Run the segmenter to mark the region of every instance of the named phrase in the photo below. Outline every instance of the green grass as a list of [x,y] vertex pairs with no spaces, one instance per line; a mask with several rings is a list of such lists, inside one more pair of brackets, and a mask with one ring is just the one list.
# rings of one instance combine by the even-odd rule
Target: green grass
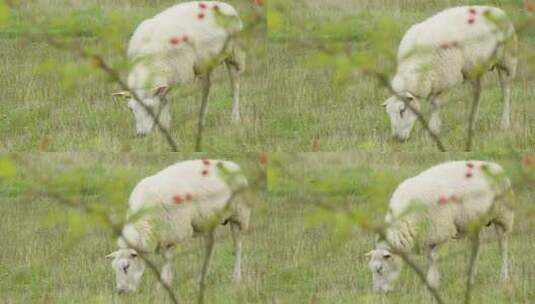
[[[483,233],[483,245],[472,303],[530,303],[535,295],[535,272],[530,268],[532,255],[535,226],[533,221],[534,211],[535,189],[532,184],[525,184],[520,177],[519,156],[500,154],[424,153],[417,156],[411,153],[308,153],[292,154],[278,153],[272,156],[273,166],[269,171],[269,195],[274,202],[284,202],[290,212],[297,207],[299,217],[306,219],[296,227],[298,231],[288,230],[285,235],[293,245],[290,250],[301,257],[294,261],[298,279],[291,298],[282,302],[302,303],[314,297],[317,303],[432,303],[429,293],[425,291],[416,275],[405,267],[393,293],[381,297],[371,292],[371,278],[364,255],[373,247],[374,236],[351,225],[342,215],[345,210],[363,210],[370,219],[382,220],[389,197],[400,182],[439,162],[451,160],[479,158],[496,161],[503,165],[513,182],[517,198],[514,230],[510,243],[510,250],[512,281],[504,287],[499,281],[499,271],[500,259],[493,229],[486,228]],[[440,292],[447,303],[462,303],[469,255],[469,243],[466,239],[448,242],[440,251],[439,268],[442,276]],[[418,263],[424,268],[425,258],[417,257]],[[276,164],[285,164],[282,169]],[[334,214],[324,210],[335,210]]]
[[[204,139],[204,150],[225,152],[244,151],[338,151],[351,150],[386,151],[435,151],[436,147],[420,126],[416,127],[409,142],[401,144],[391,139],[389,121],[386,114],[379,104],[388,97],[388,92],[375,80],[360,74],[341,60],[336,64],[321,65],[308,39],[312,37],[322,43],[341,43],[352,41],[349,45],[353,53],[367,49],[372,38],[369,34],[388,24],[388,34],[383,42],[390,53],[395,50],[402,35],[410,25],[449,5],[459,5],[461,1],[426,1],[418,0],[386,1],[345,0],[329,1],[307,0],[286,3],[281,28],[266,35],[262,27],[245,36],[242,42],[248,53],[247,68],[242,78],[242,123],[235,125],[230,123],[231,97],[226,71],[217,69],[210,101]],[[0,139],[0,151],[113,151],[161,152],[170,150],[164,137],[156,132],[143,139],[134,137],[134,119],[126,106],[112,100],[111,94],[119,89],[99,74],[86,75],[93,70],[77,66],[81,61],[68,52],[57,50],[40,41],[29,41],[20,36],[30,19],[41,22],[57,15],[70,17],[67,23],[56,22],[51,33],[78,37],[84,45],[102,51],[107,59],[118,65],[131,32],[140,21],[170,5],[176,1],[135,1],[123,0],[105,1],[97,7],[87,3],[67,4],[60,0],[45,0],[21,5],[21,9],[14,11],[9,24],[0,28],[0,74]],[[532,149],[535,145],[535,112],[531,111],[535,95],[533,71],[527,59],[535,45],[535,36],[527,32],[521,38],[521,56],[520,71],[513,90],[513,118],[511,130],[500,130],[501,96],[496,74],[485,77],[479,120],[476,125],[475,150]],[[171,132],[181,151],[193,151],[196,133],[196,120],[200,104],[199,83],[192,83],[171,92],[173,122]],[[442,139],[449,150],[464,150],[470,91],[466,84],[444,95]],[[518,22],[527,16],[517,0],[498,3]],[[244,16],[248,16],[251,8],[245,1],[231,1]],[[50,67],[58,63],[69,63],[68,69]],[[182,93],[194,90],[195,94],[180,98]],[[493,1],[471,1],[475,3],[498,4]],[[114,24],[113,31],[107,31],[109,24]],[[49,69],[43,69],[42,62],[48,63]]]
[[[230,234],[224,226],[218,232],[215,255],[208,281],[207,303],[431,303],[430,297],[412,272],[405,268],[393,294],[381,296],[371,292],[371,279],[364,254],[373,247],[374,236],[351,225],[338,213],[334,216],[317,207],[321,205],[333,207],[333,210],[365,210],[372,218],[381,219],[389,196],[399,182],[436,163],[450,159],[480,158],[498,161],[505,167],[513,182],[517,198],[515,229],[510,241],[511,283],[504,287],[499,282],[499,254],[492,230],[486,229],[483,235],[483,244],[473,303],[529,303],[535,295],[535,275],[532,264],[535,237],[534,214],[535,189],[532,184],[522,184],[517,155],[485,154],[425,153],[416,158],[411,153],[307,153],[295,154],[277,153],[270,156],[268,191],[260,191],[254,205],[250,231],[244,236],[243,283],[237,287],[230,282],[233,260]],[[121,297],[114,293],[114,277],[109,261],[103,257],[115,248],[115,238],[104,227],[49,199],[28,196],[25,185],[39,175],[52,174],[55,181],[62,174],[69,179],[57,184],[66,195],[74,195],[85,201],[114,206],[115,215],[122,217],[129,193],[138,180],[180,159],[197,158],[201,155],[171,154],[52,154],[20,154],[17,158],[35,169],[32,175],[21,175],[25,170],[19,169],[19,177],[10,183],[1,183],[0,202],[1,243],[0,258],[0,303],[143,303],[164,301],[165,296],[150,273],[145,273],[139,293]],[[442,276],[441,292],[448,303],[460,303],[468,258],[468,241],[460,240],[450,242],[441,249],[439,266]],[[176,280],[173,286],[185,303],[194,303],[203,249],[201,240],[192,240],[179,247],[174,265]],[[246,174],[252,178],[257,167],[257,155],[249,154],[244,156],[226,155],[242,165]],[[424,265],[422,257],[416,260]]]
[[[288,6],[281,17],[283,26],[270,28],[269,59],[272,63],[270,76],[271,96],[275,109],[284,109],[283,113],[273,111],[278,118],[272,129],[273,137],[277,139],[273,151],[331,151],[358,150],[381,151],[433,151],[437,148],[421,126],[417,125],[408,142],[400,144],[390,138],[390,123],[386,113],[380,105],[389,95],[388,91],[376,80],[361,74],[344,59],[343,54],[347,49],[351,55],[360,52],[386,49],[394,53],[404,32],[413,24],[450,5],[461,3],[458,1],[311,1],[284,2]],[[535,43],[534,36],[527,30],[520,38],[521,51],[518,76],[513,87],[512,127],[507,132],[499,128],[502,105],[498,77],[493,72],[484,78],[480,115],[476,125],[474,145],[476,151],[494,151],[512,148],[522,150],[535,148],[535,114],[531,109],[535,94],[533,72],[533,59],[527,60]],[[464,150],[471,92],[469,85],[460,85],[441,97],[444,102],[441,112],[443,123],[441,138],[448,150]],[[515,22],[519,23],[527,16],[518,2],[509,1],[501,4]],[[381,56],[372,52],[371,56],[379,61],[379,65],[392,73],[393,69],[388,53]],[[342,50],[339,54],[330,57],[326,55],[318,56],[317,46]],[[385,39],[378,35],[382,30],[389,32]],[[424,113],[428,112],[429,106],[424,101],[423,108]],[[490,5],[494,1],[478,1]],[[381,43],[369,41],[378,38]]]
[[[115,249],[115,239],[108,228],[95,219],[80,215],[76,210],[70,209],[49,198],[35,197],[28,199],[27,187],[42,177],[46,180],[46,191],[55,191],[63,195],[109,210],[113,216],[124,218],[130,191],[139,180],[179,160],[212,156],[196,154],[134,154],[115,154],[81,153],[61,154],[50,153],[42,155],[22,154],[16,155],[18,175],[13,180],[5,181],[0,180],[0,210],[2,250],[0,250],[0,303],[109,303],[117,301],[121,303],[146,303],[165,299],[165,294],[156,289],[156,281],[148,271],[138,294],[119,298],[114,291],[115,279],[109,260],[104,257]],[[230,231],[225,226],[218,230],[215,259],[209,280],[210,290],[208,297],[210,303],[267,302],[271,294],[264,290],[271,270],[265,268],[266,264],[274,263],[277,257],[269,254],[273,235],[267,231],[276,226],[277,214],[283,212],[283,206],[267,209],[265,194],[259,190],[257,199],[259,203],[254,202],[254,228],[247,234],[245,242],[244,273],[245,283],[237,288],[231,282],[233,259]],[[184,300],[196,297],[198,273],[202,262],[203,246],[202,241],[197,239],[184,243],[177,252],[175,267],[177,278],[174,288]],[[236,159],[252,183],[258,173],[258,154],[245,154]],[[35,184],[31,187],[43,187],[43,184]],[[283,233],[277,228],[275,235]]]
[[[78,37],[84,46],[100,50],[110,62],[119,66],[131,33],[140,21],[151,16],[178,1],[105,1],[97,7],[93,4],[64,4],[65,1],[55,0],[22,5],[22,9],[12,12],[11,23],[0,29],[1,68],[0,87],[0,114],[0,149],[6,151],[35,151],[41,148],[51,151],[133,151],[159,152],[171,150],[163,136],[157,132],[143,139],[135,138],[134,118],[126,104],[113,101],[111,94],[119,90],[118,86],[110,84],[101,74],[91,69],[85,70],[84,62],[66,51],[58,50],[37,39],[31,41],[20,36],[20,32],[27,27],[28,20],[43,22],[56,16],[67,17],[65,21],[55,20],[56,25],[51,26],[53,34]],[[218,68],[214,76],[204,137],[204,150],[231,151],[260,151],[268,140],[262,130],[268,119],[264,114],[270,105],[267,98],[265,42],[262,26],[242,37],[240,42],[247,51],[247,66],[242,78],[242,123],[235,125],[230,123],[231,109],[231,92],[227,73],[223,67]],[[200,104],[200,83],[192,83],[174,89],[170,96],[173,120],[171,132],[181,151],[193,151],[197,129],[196,123]],[[235,5],[245,19],[249,18],[253,5],[237,0],[228,2]],[[193,93],[181,98],[184,91]],[[41,32],[42,28],[32,28],[32,31]],[[63,68],[62,64],[68,64],[68,69]],[[124,79],[127,73],[122,68]]]

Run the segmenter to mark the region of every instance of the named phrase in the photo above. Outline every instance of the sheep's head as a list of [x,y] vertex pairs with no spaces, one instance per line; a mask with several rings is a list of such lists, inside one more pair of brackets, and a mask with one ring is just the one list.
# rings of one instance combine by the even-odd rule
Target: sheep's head
[[136,291],[138,287],[145,268],[145,262],[140,258],[135,250],[127,248],[123,248],[116,251],[105,257],[113,259],[111,264],[116,276],[116,288],[119,293],[132,292]]
[[366,256],[370,257],[369,268],[372,272],[373,284],[373,289],[378,292],[388,292],[393,289],[392,284],[398,277],[401,271],[402,265],[402,259],[388,250],[383,248],[379,248],[373,250],[366,254]]
[[400,141],[405,141],[410,137],[410,133],[415,123],[417,118],[416,114],[412,112],[406,103],[410,103],[415,109],[419,110],[419,102],[414,96],[408,93],[398,95],[394,95],[389,98],[381,105],[385,107],[387,113],[389,116],[391,124],[392,135]]
[[126,91],[119,92],[112,95],[117,99],[127,101],[127,105],[134,115],[136,126],[136,134],[139,136],[144,136],[150,133],[155,125],[153,118],[148,112],[146,108],[150,108],[154,114],[158,116],[160,123],[165,129],[169,129],[170,119],[168,109],[164,108],[166,105],[165,98],[169,90],[169,86],[160,86],[151,91],[148,96],[141,96],[143,104],[134,99],[131,93]]

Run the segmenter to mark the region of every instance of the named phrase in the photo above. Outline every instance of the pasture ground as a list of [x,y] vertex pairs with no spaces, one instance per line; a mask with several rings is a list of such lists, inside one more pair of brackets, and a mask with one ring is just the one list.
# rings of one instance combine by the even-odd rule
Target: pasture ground
[[[436,147],[422,127],[417,125],[408,142],[399,143],[390,137],[390,122],[384,109],[380,105],[390,94],[376,79],[362,74],[342,59],[346,51],[354,55],[359,52],[387,48],[394,56],[400,40],[407,29],[412,25],[447,7],[472,3],[494,5],[503,8],[515,23],[520,23],[527,15],[520,1],[381,0],[376,1],[360,0],[308,0],[287,2],[287,6],[275,30],[269,30],[268,52],[270,93],[269,99],[274,109],[284,109],[273,114],[277,122],[270,131],[275,139],[273,151],[341,151],[354,150],[377,151],[436,151]],[[520,55],[519,72],[513,88],[512,128],[508,131],[500,130],[500,120],[502,111],[501,94],[497,73],[490,73],[484,78],[479,119],[476,125],[474,151],[501,151],[512,148],[520,150],[535,148],[535,112],[531,110],[535,99],[535,85],[533,60],[528,64],[527,54],[531,53],[535,45],[535,35],[525,31],[520,39]],[[440,98],[444,103],[441,112],[443,122],[441,136],[447,150],[464,151],[471,92],[469,84],[462,84]],[[381,56],[373,54],[390,75],[394,72],[386,53]],[[335,56],[321,50],[329,49],[341,51]],[[423,101],[423,110],[426,114],[429,108]],[[376,40],[370,39],[370,33],[376,35]],[[381,31],[389,31],[381,36]]]
[[[371,290],[371,279],[364,254],[372,248],[375,236],[355,227],[340,211],[358,209],[367,212],[371,218],[381,219],[389,196],[399,182],[434,164],[445,160],[478,158],[497,161],[505,167],[514,184],[517,200],[515,229],[510,241],[511,282],[504,287],[499,281],[498,267],[500,259],[492,229],[485,229],[473,303],[529,303],[535,295],[535,273],[533,269],[535,197],[533,185],[522,183],[518,155],[433,153],[423,154],[415,159],[411,153],[305,153],[295,154],[277,153],[269,156],[267,191],[260,191],[254,206],[251,229],[244,239],[243,284],[237,287],[230,282],[233,260],[230,234],[224,226],[219,230],[215,256],[208,282],[207,303],[430,303],[431,299],[414,274],[406,268],[396,286],[396,291],[386,296],[375,295]],[[25,175],[8,184],[0,196],[0,242],[2,246],[0,253],[0,301],[4,303],[146,303],[166,299],[152,276],[146,273],[139,293],[121,297],[114,293],[114,276],[105,255],[114,249],[114,239],[109,231],[51,200],[28,195],[24,189],[37,175],[62,173],[72,181],[57,189],[86,201],[115,206],[119,216],[123,216],[127,197],[136,181],[177,160],[196,157],[189,155],[151,155],[48,154],[29,156],[38,174]],[[442,275],[442,294],[448,303],[461,303],[468,255],[468,241],[451,241],[441,250],[439,267]],[[202,240],[193,240],[180,247],[174,265],[177,278],[173,286],[185,303],[193,303],[197,289],[197,278],[202,259]],[[246,174],[254,175],[258,155],[228,157],[243,165]],[[325,206],[338,213],[322,212],[319,206]]]
[[[4,28],[0,28],[0,101],[0,151],[35,151],[39,149],[51,151],[112,151],[117,152],[132,151],[171,151],[163,136],[156,132],[142,139],[135,137],[134,118],[126,103],[115,102],[110,95],[120,90],[117,85],[112,85],[99,73],[88,73],[79,66],[84,62],[68,51],[58,50],[38,39],[27,40],[19,34],[32,19],[38,21],[56,16],[72,17],[72,23],[80,25],[79,32],[74,32],[82,44],[90,49],[97,47],[101,49],[106,60],[115,64],[125,53],[129,37],[139,23],[168,7],[182,1],[170,0],[149,1],[119,0],[93,2],[54,0],[40,0],[21,5],[22,9],[13,12],[12,22]],[[215,71],[205,129],[203,150],[232,151],[259,151],[269,140],[262,131],[267,121],[266,114],[270,105],[267,98],[265,28],[261,24],[242,37],[240,43],[247,52],[246,70],[242,76],[242,123],[234,125],[230,122],[232,97],[226,69],[222,66]],[[200,80],[185,86],[174,88],[169,97],[172,104],[172,123],[171,132],[181,151],[194,151],[198,112],[200,105]],[[255,5],[240,0],[226,1],[233,4],[242,15],[245,23]],[[114,25],[106,34],[115,37],[111,39],[95,36],[90,29],[103,28],[110,24]],[[65,35],[73,35],[60,29],[56,31]],[[122,67],[122,77],[126,79],[126,69]],[[114,39],[118,44],[109,42]],[[43,29],[33,28],[37,32]]]
[[[411,153],[325,153],[275,154],[270,158],[275,167],[268,171],[268,192],[273,206],[284,205],[288,213],[295,212],[295,218],[303,218],[290,225],[283,236],[285,244],[292,244],[287,248],[275,248],[292,269],[287,278],[287,292],[290,298],[280,297],[282,303],[435,303],[414,273],[406,267],[396,285],[396,290],[385,296],[377,295],[372,292],[371,274],[368,269],[368,260],[364,255],[373,248],[375,236],[356,227],[351,219],[344,215],[346,211],[357,211],[371,221],[383,219],[390,195],[400,182],[435,164],[449,160],[472,159],[483,159],[495,161],[502,164],[513,183],[516,196],[515,228],[510,240],[510,250],[512,281],[506,285],[501,284],[499,278],[500,257],[493,227],[483,230],[479,270],[475,285],[472,303],[531,303],[535,295],[535,273],[533,269],[532,255],[535,227],[533,219],[535,208],[535,189],[532,184],[523,183],[517,155],[443,153],[423,153],[416,157]],[[439,267],[441,274],[441,293],[446,303],[463,303],[469,254],[469,242],[465,239],[449,242],[440,250]],[[424,257],[416,257],[420,267],[427,265]]]

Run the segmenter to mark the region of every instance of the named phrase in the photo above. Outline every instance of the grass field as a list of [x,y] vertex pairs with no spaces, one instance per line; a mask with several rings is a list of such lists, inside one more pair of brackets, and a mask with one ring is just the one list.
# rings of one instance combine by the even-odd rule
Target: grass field
[[[260,190],[254,208],[251,229],[244,238],[243,283],[239,286],[232,285],[230,278],[233,262],[230,234],[224,226],[219,230],[215,256],[209,276],[207,303],[431,303],[430,297],[413,273],[405,269],[396,286],[396,291],[386,296],[379,296],[371,292],[371,279],[364,254],[373,247],[373,235],[357,229],[342,216],[318,211],[319,206],[331,206],[335,210],[368,210],[372,218],[382,218],[383,213],[378,211],[386,205],[388,197],[399,182],[440,161],[465,158],[483,158],[498,161],[506,168],[515,186],[517,204],[515,229],[510,244],[512,282],[504,288],[498,281],[499,254],[492,231],[485,231],[473,303],[529,303],[535,295],[535,273],[533,269],[535,194],[533,185],[522,184],[516,155],[474,154],[470,155],[427,153],[416,159],[408,153],[314,153],[292,154],[278,153],[270,156],[267,191]],[[26,190],[28,183],[48,174],[63,175],[70,178],[59,189],[67,195],[77,194],[84,201],[116,206],[122,216],[128,194],[139,179],[181,159],[196,157],[191,155],[86,154],[20,155],[33,170],[2,186],[0,197],[0,244],[0,303],[142,303],[163,301],[166,297],[157,287],[153,276],[146,272],[139,293],[120,297],[114,293],[114,277],[109,261],[103,257],[115,248],[115,240],[106,228],[51,200],[30,196]],[[442,294],[448,303],[461,303],[468,255],[468,241],[452,241],[441,250],[439,267],[442,275]],[[197,288],[196,283],[202,257],[202,240],[193,240],[179,247],[174,267],[177,279],[173,287],[185,303],[194,303]],[[254,176],[257,169],[257,155],[226,156],[242,164],[248,176]],[[373,200],[367,200],[362,191],[376,183],[380,186]]]
[[[281,303],[391,303],[433,303],[429,294],[422,286],[417,276],[405,267],[393,293],[383,296],[378,296],[372,293],[371,277],[364,254],[373,248],[374,236],[357,228],[343,216],[345,210],[363,210],[372,219],[381,219],[390,195],[400,182],[439,162],[449,160],[478,158],[496,161],[503,165],[513,181],[517,197],[514,232],[510,243],[512,282],[504,287],[499,282],[499,255],[493,229],[484,229],[479,272],[475,283],[473,303],[531,303],[535,294],[535,273],[533,269],[532,255],[535,226],[533,219],[534,213],[535,187],[521,183],[517,157],[512,155],[437,153],[425,153],[416,158],[410,153],[362,153],[328,153],[276,154],[272,156],[272,163],[285,164],[284,168],[277,166],[268,172],[269,179],[268,186],[271,201],[284,204],[289,212],[295,212],[304,222],[297,221],[285,234],[285,242],[292,244],[284,256],[300,256],[292,261],[294,271],[288,292],[293,297],[284,299]],[[465,240],[448,242],[440,251],[439,267],[442,277],[441,293],[446,303],[462,303],[469,255],[469,242]],[[426,263],[421,256],[418,260],[422,268]],[[331,214],[324,210],[335,210]]]
[[[519,23],[527,16],[520,1],[483,1],[393,0],[369,1],[363,0],[331,1],[308,0],[287,2],[279,0],[275,3],[284,3],[278,26],[272,25],[269,32],[270,96],[274,108],[285,110],[273,115],[278,119],[272,130],[273,137],[277,139],[274,150],[289,151],[330,151],[353,150],[390,151],[431,151],[436,148],[421,126],[417,126],[408,142],[401,144],[390,138],[390,123],[386,113],[380,105],[390,94],[377,80],[361,74],[343,59],[344,52],[348,50],[352,55],[358,52],[382,49],[373,45],[385,45],[388,50],[395,52],[403,34],[412,25],[449,6],[470,3],[483,3],[503,7],[515,22]],[[499,127],[502,106],[498,78],[494,73],[485,77],[479,119],[476,125],[475,151],[502,150],[507,147],[521,150],[535,148],[535,113],[531,109],[535,96],[535,81],[533,77],[533,65],[528,65],[526,57],[535,44],[535,36],[532,31],[523,33],[520,39],[521,57],[519,74],[513,88],[512,130],[502,131]],[[442,97],[446,103],[442,108],[441,114],[443,125],[441,137],[447,150],[464,150],[471,92],[469,85],[461,85]],[[384,28],[386,32],[380,43],[370,41],[370,33],[380,33]],[[337,50],[341,51],[327,59],[323,48]],[[391,69],[386,56],[371,55],[385,61],[379,65]],[[424,113],[429,110],[424,102]]]
[[[166,300],[166,295],[156,289],[156,282],[150,272],[146,273],[139,294],[119,298],[115,292],[115,277],[106,255],[115,250],[115,239],[107,228],[98,222],[60,204],[55,200],[40,198],[28,199],[28,186],[48,174],[55,174],[54,178],[32,188],[42,187],[44,191],[56,191],[68,197],[74,195],[84,202],[102,204],[105,210],[117,210],[117,216],[124,217],[131,188],[142,178],[154,173],[178,160],[196,158],[201,155],[177,155],[173,154],[143,155],[119,154],[58,154],[51,153],[40,155],[18,155],[25,165],[20,165],[18,177],[8,183],[1,183],[0,200],[1,245],[0,256],[0,303],[150,303]],[[236,288],[231,282],[233,260],[231,235],[226,226],[219,230],[213,267],[209,279],[210,290],[207,298],[209,303],[265,302],[273,295],[268,286],[278,270],[267,265],[278,263],[278,257],[269,249],[276,244],[282,246],[276,236],[283,233],[281,225],[276,222],[282,219],[275,215],[283,213],[283,205],[268,208],[261,185],[258,192],[258,202],[252,202],[254,207],[254,224],[244,243],[244,284]],[[177,281],[174,287],[186,304],[196,299],[198,277],[203,255],[204,243],[196,239],[184,244],[178,251],[175,268]],[[258,173],[258,154],[247,154],[238,158],[226,157],[239,163],[252,183]],[[54,187],[47,185],[55,179],[60,182]]]
[[[97,73],[88,74],[84,71],[73,80],[77,65],[83,62],[67,51],[60,51],[36,39],[29,41],[20,34],[31,20],[53,19],[55,15],[72,17],[73,24],[78,23],[80,28],[75,34],[86,47],[100,47],[108,61],[112,62],[124,55],[129,37],[139,22],[180,1],[146,1],[120,0],[92,2],[78,1],[48,0],[30,2],[21,5],[21,9],[13,12],[11,23],[0,29],[0,88],[0,114],[0,149],[6,151],[34,151],[42,147],[50,151],[171,151],[160,133],[141,139],[135,137],[134,118],[126,105],[113,101],[111,94],[119,90],[118,85],[112,85]],[[204,139],[204,150],[231,151],[258,151],[270,141],[262,130],[267,121],[266,110],[270,105],[267,98],[267,87],[264,25],[260,25],[242,37],[240,42],[247,51],[247,66],[242,78],[242,123],[238,125],[231,124],[231,92],[226,70],[221,66],[214,76]],[[183,87],[177,87],[171,92],[172,108],[172,135],[179,146],[180,151],[192,151],[194,147],[198,111],[200,104],[200,89],[184,98],[176,97],[201,87],[199,83],[193,83]],[[119,44],[120,50],[107,39],[93,35],[91,30],[108,24],[114,24],[109,32]],[[245,22],[250,18],[254,4],[238,0],[230,1],[240,12]],[[59,71],[43,70],[42,63],[53,63],[60,67]],[[52,26],[56,31],[65,35],[73,34],[60,27]],[[69,66],[67,71],[62,68],[63,63]],[[123,68],[123,75],[126,80],[126,72]],[[34,27],[33,31],[43,30]]]
[[[266,33],[263,25],[243,37],[242,45],[247,49],[248,61],[242,87],[242,124],[230,124],[231,95],[224,68],[217,69],[204,140],[204,150],[221,152],[244,151],[340,151],[344,150],[395,151],[435,151],[435,147],[421,127],[417,127],[410,141],[402,144],[391,139],[388,116],[379,105],[389,93],[375,80],[360,74],[342,62],[323,65],[314,63],[318,53],[309,43],[349,45],[353,53],[367,48],[371,42],[364,33],[371,31],[379,32],[383,21],[395,22],[383,41],[390,52],[395,52],[400,39],[408,27],[445,7],[466,3],[462,1],[386,0],[377,1],[357,0],[331,1],[305,0],[288,2],[280,29]],[[168,0],[155,2],[126,0],[100,1],[98,9],[92,3],[55,0],[43,0],[25,3],[12,14],[11,22],[0,29],[1,66],[0,90],[0,149],[6,151],[113,151],[160,152],[170,150],[162,135],[156,134],[141,139],[134,136],[133,118],[126,106],[113,101],[110,95],[119,89],[99,76],[80,71],[76,81],[71,77],[80,61],[67,51],[59,51],[40,41],[29,41],[21,37],[25,23],[32,19],[41,20],[58,15],[71,16],[81,27],[75,34],[85,46],[102,48],[106,58],[113,61],[122,55],[130,34],[139,22],[177,1]],[[501,111],[501,95],[496,74],[485,77],[480,116],[476,128],[475,150],[531,149],[535,147],[535,113],[531,110],[535,95],[533,71],[527,61],[535,44],[535,35],[528,31],[521,36],[521,56],[520,71],[513,89],[513,121],[511,130],[503,131],[498,128]],[[195,83],[172,91],[172,136],[177,142],[181,151],[193,151],[200,94],[181,94],[194,92],[199,84]],[[471,90],[464,84],[444,96],[442,139],[449,150],[460,150],[464,148],[467,120],[467,106]],[[518,1],[471,1],[502,6],[517,23],[527,16]],[[123,19],[110,32],[116,45],[92,33],[91,28],[105,25],[119,15]],[[252,6],[244,1],[230,1],[246,19]],[[62,71],[42,70],[42,62],[68,64]],[[341,69],[347,75],[345,81],[337,81]],[[62,27],[51,27],[62,34]]]

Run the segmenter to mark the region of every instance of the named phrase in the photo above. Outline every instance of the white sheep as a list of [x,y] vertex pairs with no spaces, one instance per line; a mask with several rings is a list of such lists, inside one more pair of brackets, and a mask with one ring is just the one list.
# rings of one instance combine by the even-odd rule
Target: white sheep
[[[501,276],[502,280],[508,280],[507,236],[512,230],[513,220],[510,183],[499,164],[481,161],[454,161],[440,164],[424,171],[417,176],[407,179],[397,187],[390,200],[390,210],[385,220],[388,226],[386,233],[386,240],[379,240],[375,249],[367,254],[370,258],[369,267],[372,272],[374,290],[385,292],[392,290],[392,284],[401,272],[402,260],[398,253],[410,253],[422,250],[426,253],[428,260],[427,280],[430,286],[437,288],[439,284],[439,273],[436,265],[439,247],[450,239],[469,236],[479,249],[479,223],[495,226],[502,257]],[[473,282],[475,271],[470,274],[470,281]],[[477,262],[478,249],[474,257]]]
[[[517,39],[513,25],[502,9],[486,6],[464,6],[446,9],[420,23],[414,25],[406,32],[399,46],[397,58],[398,62],[397,72],[391,83],[394,94],[383,103],[389,116],[393,136],[403,141],[408,139],[417,117],[411,110],[407,111],[407,103],[420,110],[420,101],[429,99],[431,106],[429,125],[432,131],[436,133],[440,131],[441,121],[439,115],[439,98],[442,93],[467,80],[472,84],[474,95],[473,110],[475,118],[478,112],[481,87],[481,78],[487,70],[496,69],[499,75],[502,92],[503,110],[501,122],[503,128],[510,128],[510,105],[511,83],[516,74],[517,64]],[[469,127],[474,128],[472,123]]]
[[247,179],[241,174],[239,165],[232,162],[216,160],[191,160],[177,163],[159,172],[140,181],[133,190],[129,199],[128,221],[125,225],[118,241],[119,249],[106,257],[113,259],[112,266],[115,272],[118,293],[136,291],[145,268],[145,262],[138,256],[140,251],[145,254],[155,253],[163,257],[165,262],[161,270],[161,279],[170,287],[174,276],[171,268],[174,246],[195,236],[201,235],[206,238],[206,250],[205,263],[201,275],[201,287],[205,284],[206,275],[213,251],[215,228],[222,223],[229,223],[234,243],[235,257],[233,280],[237,282],[241,280],[241,242],[240,233],[248,229],[250,209],[240,192],[247,186]]
[[[242,23],[235,9],[227,3],[215,1],[193,1],[174,5],[155,16],[142,22],[137,28],[131,37],[128,49],[128,56],[133,65],[128,77],[128,85],[148,108],[159,118],[160,125],[168,130],[170,126],[171,116],[166,96],[173,85],[189,83],[197,77],[202,78],[204,90],[201,107],[201,122],[207,110],[208,93],[211,85],[210,76],[212,68],[224,62],[228,70],[233,93],[232,122],[240,121],[239,104],[239,91],[240,87],[239,76],[244,69],[245,55],[237,45],[234,36],[242,30]],[[113,95],[125,98],[135,117],[137,134],[141,136],[150,132],[154,126],[154,121],[145,108],[133,99],[129,92],[120,92]]]

